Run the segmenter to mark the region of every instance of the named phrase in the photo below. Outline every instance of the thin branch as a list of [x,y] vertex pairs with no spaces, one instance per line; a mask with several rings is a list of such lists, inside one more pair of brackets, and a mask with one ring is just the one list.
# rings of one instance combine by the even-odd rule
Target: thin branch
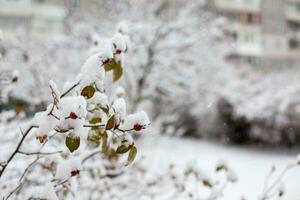
[[22,136],[24,136],[24,134],[20,126],[19,129]]
[[59,97],[62,98],[65,96],[75,88],[81,83],[79,82],[75,84],[65,92]]
[[135,129],[133,128],[124,130],[119,128],[116,129],[119,131],[124,132],[133,131]]
[[266,200],[270,198],[269,194],[276,186],[277,185],[278,185],[286,173],[291,169],[295,167],[299,166],[299,164],[291,164],[287,166],[286,167],[274,181],[264,192],[262,196],[262,200]]
[[123,139],[120,137],[120,135],[118,135],[115,131],[111,130],[108,130],[110,131],[121,140]]
[[22,145],[25,139],[29,133],[33,128],[36,128],[36,126],[30,126],[23,135],[16,148],[12,154],[11,155],[6,162],[6,163],[3,167],[0,172],[0,178],[1,178],[5,170],[9,164],[18,152]]
[[21,182],[26,174],[29,170],[41,157],[39,156],[37,156],[34,161],[31,162],[26,168],[21,176],[19,180],[19,182]]
[[83,127],[92,127],[90,128],[97,127],[105,127],[105,124],[85,124],[87,125],[83,125]]
[[[10,196],[23,186],[24,182],[24,181],[22,182],[23,179],[27,173],[37,162],[41,157],[42,159],[42,154],[43,156],[48,155],[52,155],[57,153],[61,153],[63,151],[49,152],[41,152],[41,151],[48,141],[48,139],[42,146],[39,152],[31,152],[29,153],[21,151],[16,152],[21,154],[28,155],[37,155],[37,156],[26,168],[22,174],[19,180],[20,184],[7,196],[6,200],[10,198]],[[54,133],[53,137],[55,135]]]
[[[19,184],[13,191],[11,191],[7,197],[5,198],[5,200],[8,200],[14,193],[20,189],[24,183]],[[4,198],[3,198],[4,199]]]
[[269,172],[264,181],[263,195],[265,193],[266,193],[267,188],[269,181],[270,178],[275,171],[276,170],[275,166],[272,166],[272,167]]
[[60,118],[53,114],[52,111],[47,115],[53,116],[55,119],[60,120]]
[[56,187],[57,187],[64,184],[65,183],[67,183],[70,179],[71,178],[73,177],[71,176],[69,177],[65,180],[53,186]]
[[61,153],[64,151],[47,152],[28,152],[18,151],[18,153],[26,155],[51,155]]
[[102,152],[98,150],[98,151],[93,152],[84,158],[81,162],[82,165],[89,159],[98,154]]

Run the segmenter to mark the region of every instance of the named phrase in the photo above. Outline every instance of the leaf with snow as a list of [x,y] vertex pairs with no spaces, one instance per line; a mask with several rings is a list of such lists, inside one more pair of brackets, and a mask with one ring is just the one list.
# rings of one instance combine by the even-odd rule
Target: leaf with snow
[[95,92],[96,91],[94,87],[90,85],[91,86],[87,86],[84,88],[83,89],[81,92],[81,95],[87,98],[88,99],[92,98]]
[[96,124],[101,122],[101,118],[100,117],[96,117],[94,118],[93,118],[90,120],[89,121],[90,124]]
[[105,71],[109,71],[113,70],[113,81],[115,82],[120,79],[123,73],[123,69],[121,65],[121,62],[120,62],[115,59],[111,59],[110,61],[105,64],[104,63],[104,67]]
[[127,162],[128,160],[127,165],[131,164],[134,160],[137,154],[137,149],[134,145],[130,150],[128,155]]
[[110,130],[114,128],[115,126],[115,119],[114,115],[112,115],[107,122],[106,126],[106,130]]
[[75,151],[79,148],[80,144],[80,137],[70,134],[72,135],[68,135],[65,140],[65,143],[68,148],[69,149],[71,153]]
[[117,148],[116,153],[123,154],[129,151],[132,147],[133,146],[127,146],[123,144],[121,145]]
[[113,76],[113,81],[116,82],[117,81],[122,77],[123,73],[123,67],[122,69],[121,65],[116,65],[115,69],[114,67]]

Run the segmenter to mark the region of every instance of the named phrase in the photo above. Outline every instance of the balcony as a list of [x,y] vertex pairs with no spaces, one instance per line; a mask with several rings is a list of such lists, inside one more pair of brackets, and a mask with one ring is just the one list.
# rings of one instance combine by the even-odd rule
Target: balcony
[[285,8],[285,15],[287,19],[288,20],[292,22],[300,23],[300,0],[299,1],[299,3],[295,4],[296,3],[292,4],[287,4]]
[[260,11],[260,0],[245,1],[237,0],[215,0],[215,6],[218,10],[234,12],[242,11],[252,13],[259,13]]

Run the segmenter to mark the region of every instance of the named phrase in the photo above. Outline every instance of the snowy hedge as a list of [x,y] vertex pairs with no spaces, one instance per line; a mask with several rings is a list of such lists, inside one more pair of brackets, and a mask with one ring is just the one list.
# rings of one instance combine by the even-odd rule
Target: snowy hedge
[[245,126],[242,128],[244,132],[248,132],[248,139],[262,141],[270,143],[294,144],[299,143],[300,117],[300,103],[299,94],[300,88],[299,83],[299,79],[294,71],[288,71],[284,72],[276,72],[268,74],[254,74],[246,78],[239,80],[233,81],[231,85],[224,92],[223,100],[227,101],[229,107],[232,107],[231,113],[232,119],[236,123],[242,120]]

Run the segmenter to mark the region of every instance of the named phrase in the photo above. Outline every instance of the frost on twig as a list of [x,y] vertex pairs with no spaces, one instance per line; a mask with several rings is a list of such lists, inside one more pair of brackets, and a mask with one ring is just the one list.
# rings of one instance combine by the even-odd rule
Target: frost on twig
[[[84,170],[83,166],[89,159],[96,158],[97,153],[107,160],[127,157],[123,162],[123,168],[133,162],[137,154],[137,148],[132,137],[132,133],[138,133],[145,129],[151,124],[147,114],[143,111],[127,115],[125,99],[116,94],[109,97],[105,91],[105,78],[107,73],[112,73],[112,81],[115,82],[122,78],[124,67],[124,58],[125,54],[128,50],[128,36],[120,33],[117,33],[96,53],[87,59],[73,84],[61,93],[56,84],[50,79],[49,86],[51,91],[52,101],[45,111],[37,113],[34,117],[29,128],[22,133],[22,137],[17,146],[6,162],[1,163],[0,180],[0,187],[6,187],[5,182],[9,176],[5,173],[7,168],[14,160],[17,154],[25,156],[36,156],[34,160],[26,167],[19,180],[19,182],[12,191],[8,191],[3,194],[5,199],[12,198],[17,192],[21,190],[25,182],[29,181],[28,177],[32,168],[39,166],[50,172],[43,184],[46,184],[48,189],[27,198],[31,199],[42,198],[58,199],[59,192],[69,187],[72,179],[80,174]],[[42,151],[41,147],[39,151],[32,151],[25,143],[32,138],[30,133],[34,132],[36,138],[35,143],[39,143],[44,147],[46,143],[53,142],[57,143],[57,149],[50,151]],[[41,160],[48,160],[45,164]],[[68,189],[72,194],[72,188]],[[26,147],[27,151],[22,149]]]
[[[262,200],[268,200],[276,198],[280,199],[281,198],[285,195],[285,188],[283,183],[283,179],[287,172],[296,167],[300,167],[300,155],[298,155],[296,162],[288,165],[281,171],[277,177],[274,175],[276,171],[276,167],[274,166],[273,165],[265,179],[263,191],[259,199]],[[271,178],[273,178],[273,181],[271,181]]]

